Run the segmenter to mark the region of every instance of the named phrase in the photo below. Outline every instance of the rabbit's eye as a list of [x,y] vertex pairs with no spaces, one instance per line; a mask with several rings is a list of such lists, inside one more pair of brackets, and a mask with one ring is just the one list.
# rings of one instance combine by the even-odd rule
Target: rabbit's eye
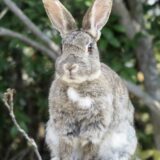
[[92,53],[93,48],[93,44],[91,42],[88,47],[88,52],[91,53]]

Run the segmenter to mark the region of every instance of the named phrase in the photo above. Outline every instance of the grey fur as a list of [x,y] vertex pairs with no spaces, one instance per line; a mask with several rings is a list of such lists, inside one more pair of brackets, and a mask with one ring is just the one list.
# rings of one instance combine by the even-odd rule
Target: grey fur
[[[137,141],[133,121],[134,110],[131,102],[130,101],[127,89],[123,82],[116,73],[104,64],[100,63],[99,54],[96,42],[97,39],[88,34],[85,29],[71,32],[63,36],[62,43],[62,55],[56,60],[56,74],[55,79],[52,83],[49,94],[49,120],[47,124],[46,135],[46,141],[51,152],[52,160],[130,160],[134,153],[135,153]],[[92,44],[91,51],[87,48]]]

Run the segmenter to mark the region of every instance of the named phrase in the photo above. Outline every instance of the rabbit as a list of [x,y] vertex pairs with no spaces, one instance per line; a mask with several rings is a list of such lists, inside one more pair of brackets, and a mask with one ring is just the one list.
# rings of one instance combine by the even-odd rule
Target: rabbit
[[51,22],[54,28],[59,31],[62,38],[62,46],[61,50],[62,54],[58,57],[55,63],[55,78],[51,85],[49,93],[49,118],[46,129],[46,142],[51,153],[51,159],[54,160],[130,160],[135,154],[137,143],[136,133],[134,127],[134,109],[129,97],[127,89],[123,81],[115,72],[106,65],[100,62],[99,51],[98,52],[97,41],[100,39],[101,31],[104,26],[107,22],[112,8],[112,0],[95,0],[84,16],[81,29],[78,28],[74,19],[67,9],[63,6],[59,0],[43,0],[44,6]]

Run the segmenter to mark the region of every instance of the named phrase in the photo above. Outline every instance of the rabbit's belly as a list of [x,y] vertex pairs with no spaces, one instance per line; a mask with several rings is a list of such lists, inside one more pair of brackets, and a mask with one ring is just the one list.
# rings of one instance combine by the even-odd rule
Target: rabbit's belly
[[98,114],[96,115],[91,112],[89,112],[77,110],[77,112],[68,114],[63,114],[55,119],[58,121],[54,122],[54,125],[59,133],[59,135],[70,139],[77,138],[83,139],[84,141],[87,140],[91,141],[94,143],[98,143],[101,139],[105,132],[106,131],[104,122],[102,117],[103,115]]
[[106,95],[108,96],[101,95],[97,95],[95,99],[92,92],[92,95],[90,91],[86,92],[89,94],[82,94],[80,91],[73,88],[69,87],[65,93],[64,95],[64,92],[61,93],[58,99],[54,98],[52,111],[52,115],[55,120],[54,124],[56,128],[60,135],[70,137],[80,137],[83,139],[87,139],[91,140],[91,139],[96,142],[103,135],[110,123],[111,119],[111,115],[113,108],[111,104],[112,104],[113,98],[110,93]]

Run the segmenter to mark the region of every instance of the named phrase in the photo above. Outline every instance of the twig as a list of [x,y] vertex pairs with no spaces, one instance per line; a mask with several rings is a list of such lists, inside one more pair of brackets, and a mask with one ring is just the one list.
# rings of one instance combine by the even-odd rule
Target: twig
[[53,42],[43,33],[40,30],[25,14],[24,13],[12,0],[3,0],[4,2],[8,7],[23,23],[30,31],[40,39],[47,44],[48,47],[54,51],[53,54],[55,53],[58,57],[59,53],[59,47]]
[[9,112],[11,118],[14,124],[18,130],[23,136],[27,141],[33,148],[36,155],[38,159],[38,160],[42,160],[41,156],[38,150],[37,144],[35,143],[34,139],[30,138],[26,132],[22,129],[16,120],[15,115],[13,110],[14,108],[14,98],[15,90],[13,89],[7,89],[7,90],[4,94],[3,101],[5,105]]
[[57,55],[52,53],[54,52],[43,45],[34,41],[29,38],[28,38],[21,34],[10,30],[5,28],[0,27],[0,36],[6,36],[16,38],[29,45],[40,51],[44,54],[48,56],[53,60],[55,60],[57,56],[55,56]]

